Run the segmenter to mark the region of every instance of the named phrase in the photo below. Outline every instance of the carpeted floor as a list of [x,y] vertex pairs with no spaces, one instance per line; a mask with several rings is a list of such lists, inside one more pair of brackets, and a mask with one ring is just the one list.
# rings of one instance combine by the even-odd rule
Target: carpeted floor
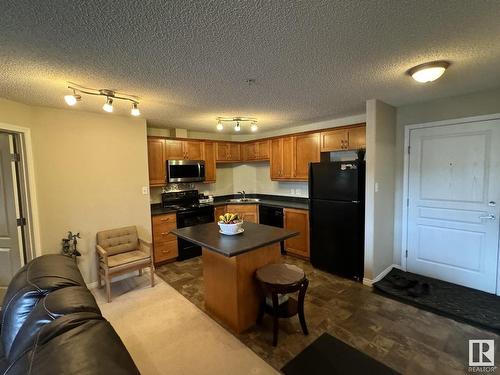
[[149,284],[149,274],[145,273],[142,277],[133,277],[112,283],[113,302],[106,302],[104,289],[93,289],[92,291],[104,316],[110,321],[124,343],[142,374],[146,375],[155,374],[197,374],[230,375],[239,374],[278,375],[276,371],[248,348],[164,282],[157,277],[157,283],[152,289]]
[[[274,368],[279,369],[322,334],[326,332],[380,361],[399,372],[406,374],[466,374],[468,363],[468,339],[500,339],[497,335],[414,307],[373,293],[371,289],[358,283],[328,274],[312,268],[310,263],[286,256],[285,261],[302,267],[310,280],[309,288],[306,298],[305,312],[310,334],[304,337],[297,319],[281,320],[278,348],[271,345],[272,331],[271,318],[267,315],[261,328],[257,326],[237,337]],[[203,282],[201,258],[195,258],[186,261],[167,264],[157,269],[157,274],[195,305],[203,311]]]

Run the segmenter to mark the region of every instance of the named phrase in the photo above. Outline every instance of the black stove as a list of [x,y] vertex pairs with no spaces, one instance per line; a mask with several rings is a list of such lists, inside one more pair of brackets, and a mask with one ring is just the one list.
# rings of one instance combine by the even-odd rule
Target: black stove
[[[197,190],[187,190],[189,191],[170,192],[162,193],[162,207],[176,210],[177,226],[179,228],[187,227],[214,221],[214,210],[213,205],[207,204],[200,204],[198,200],[199,195]],[[178,238],[178,249],[179,253],[178,260],[184,260],[201,255],[201,247],[185,240]]]

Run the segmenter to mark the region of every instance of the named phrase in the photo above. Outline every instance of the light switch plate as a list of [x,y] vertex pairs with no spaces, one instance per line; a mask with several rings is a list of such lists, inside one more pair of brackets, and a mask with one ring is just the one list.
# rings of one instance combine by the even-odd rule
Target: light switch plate
[[142,189],[142,194],[144,195],[148,195],[149,193],[149,187],[145,186],[143,186]]

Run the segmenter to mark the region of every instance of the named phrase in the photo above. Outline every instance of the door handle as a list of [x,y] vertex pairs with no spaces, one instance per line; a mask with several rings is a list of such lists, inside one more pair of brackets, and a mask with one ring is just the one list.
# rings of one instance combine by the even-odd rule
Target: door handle
[[479,216],[479,219],[484,219],[495,220],[496,216],[495,218],[495,215],[491,214],[490,215],[484,216]]

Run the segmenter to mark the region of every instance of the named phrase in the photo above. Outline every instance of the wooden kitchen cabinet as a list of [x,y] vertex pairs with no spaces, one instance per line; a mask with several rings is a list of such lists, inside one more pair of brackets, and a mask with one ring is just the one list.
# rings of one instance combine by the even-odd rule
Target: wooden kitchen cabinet
[[273,139],[271,142],[270,171],[272,180],[285,180],[293,178],[294,160],[293,156],[294,142],[293,137],[283,137],[281,138]]
[[351,150],[355,150],[366,147],[366,129],[365,125],[355,126],[356,127],[337,129],[339,130],[333,130],[321,132],[321,152],[327,152]]
[[270,156],[270,174],[272,180],[279,179],[281,176],[282,165],[283,159],[283,143],[281,138],[271,139]]
[[239,143],[233,142],[216,142],[216,161],[223,162],[230,162],[241,161],[241,147]]
[[216,165],[215,146],[215,142],[204,142],[204,151],[205,171],[205,183],[212,183],[216,181]]
[[214,208],[214,212],[215,222],[218,222],[220,216],[225,214],[227,211],[226,205],[223,205],[219,206],[215,206]]
[[204,158],[204,142],[198,141],[183,141],[183,145],[184,155],[185,159],[190,160],[203,160]]
[[258,204],[227,204],[225,212],[233,213],[234,214],[238,214],[239,217],[245,221],[249,222],[258,223]]
[[166,139],[165,142],[165,160],[176,160],[185,159],[184,146],[184,142],[180,140],[176,140]]
[[366,148],[366,127],[364,126],[357,126],[359,127],[355,127],[348,129],[348,148],[351,150],[357,150],[362,148]]
[[153,247],[153,255],[154,263],[157,264],[175,260],[178,256],[177,237],[170,232],[176,228],[176,213],[171,214],[157,215],[152,217]]
[[158,138],[148,138],[147,142],[148,150],[148,162],[149,180],[150,186],[162,186],[165,184],[166,174],[166,168],[164,152],[164,139]]
[[310,255],[309,246],[309,211],[307,210],[284,208],[284,228],[290,230],[299,232],[299,235],[291,238],[285,241],[285,250],[292,255],[295,255],[302,258],[309,259]]
[[294,137],[294,151],[293,153],[294,159],[293,180],[308,180],[309,164],[312,162],[320,162],[320,133],[311,133],[313,134],[299,135]]
[[263,141],[256,141],[242,144],[242,159],[245,161],[258,161],[269,160],[270,154],[270,142],[268,139]]
[[204,156],[204,142],[200,141],[177,140],[165,139],[165,156],[166,160],[203,160]]

